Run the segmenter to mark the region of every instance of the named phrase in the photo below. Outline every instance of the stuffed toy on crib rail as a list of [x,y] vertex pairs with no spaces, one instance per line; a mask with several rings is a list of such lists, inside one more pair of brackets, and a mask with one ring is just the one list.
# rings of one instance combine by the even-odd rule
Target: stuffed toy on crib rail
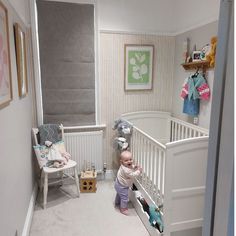
[[130,138],[132,134],[132,124],[122,119],[117,119],[119,120],[115,120],[115,124],[114,125],[113,130],[117,130],[119,136],[114,139],[114,143],[113,145],[115,149],[121,151],[128,150],[129,148]]

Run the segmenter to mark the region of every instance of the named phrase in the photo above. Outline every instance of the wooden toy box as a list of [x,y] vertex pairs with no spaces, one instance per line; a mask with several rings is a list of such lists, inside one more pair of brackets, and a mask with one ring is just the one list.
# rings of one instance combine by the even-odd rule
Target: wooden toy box
[[97,175],[96,171],[84,171],[86,172],[81,172],[80,181],[80,190],[83,194],[84,193],[96,192],[97,188],[96,187],[96,181],[97,183],[96,179]]

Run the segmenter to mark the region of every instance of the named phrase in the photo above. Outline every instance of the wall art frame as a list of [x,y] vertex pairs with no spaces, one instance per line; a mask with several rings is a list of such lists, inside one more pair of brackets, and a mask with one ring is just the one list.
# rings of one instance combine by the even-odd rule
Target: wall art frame
[[15,23],[14,26],[15,43],[16,55],[17,72],[18,82],[18,87],[19,97],[22,98],[26,96],[28,92],[28,85],[27,70],[27,66],[26,47],[26,34],[22,27],[21,27],[19,23]]
[[201,51],[193,51],[192,56],[192,61],[194,62],[201,61]]
[[0,109],[5,107],[9,105],[12,99],[12,85],[11,70],[10,49],[9,34],[8,15],[8,11],[4,4],[0,1]]
[[125,44],[125,57],[124,61],[125,67],[124,72],[125,70],[125,79],[124,88],[126,91],[139,90],[152,90],[153,80],[153,74],[154,52],[154,45],[141,45],[129,44]]

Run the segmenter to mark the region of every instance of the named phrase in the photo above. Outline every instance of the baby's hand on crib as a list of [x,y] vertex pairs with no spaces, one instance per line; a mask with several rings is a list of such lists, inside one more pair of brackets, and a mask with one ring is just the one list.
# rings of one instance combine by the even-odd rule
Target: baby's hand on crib
[[142,173],[142,169],[139,165],[138,167],[138,171],[139,169],[140,173]]
[[142,173],[142,168],[140,166],[136,165],[134,165],[134,169],[135,171],[137,170],[141,171],[139,172]]

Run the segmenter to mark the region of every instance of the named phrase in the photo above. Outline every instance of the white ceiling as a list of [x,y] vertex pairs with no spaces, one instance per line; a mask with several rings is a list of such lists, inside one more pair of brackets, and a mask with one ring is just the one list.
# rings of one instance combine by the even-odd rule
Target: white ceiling
[[[141,33],[175,35],[193,28],[218,20],[220,0],[53,0],[56,1],[82,3],[95,3],[96,11],[98,22],[98,29],[104,31],[118,31],[134,33],[140,32]],[[29,16],[29,2],[34,0],[8,0],[18,13],[25,23],[30,21]]]
[[103,30],[135,32],[142,32],[174,35],[184,31],[218,20],[220,0],[144,0],[97,0],[98,9],[99,29]]

